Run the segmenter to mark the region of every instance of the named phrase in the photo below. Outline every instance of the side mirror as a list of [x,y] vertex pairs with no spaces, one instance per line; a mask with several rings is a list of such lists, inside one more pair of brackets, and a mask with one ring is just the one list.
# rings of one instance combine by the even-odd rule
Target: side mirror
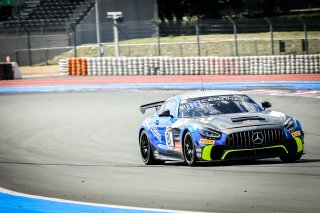
[[174,117],[170,114],[170,110],[165,110],[159,113],[159,117],[169,117],[173,118]]
[[262,104],[262,106],[264,109],[269,108],[272,106],[270,102],[268,101],[264,101],[260,104]]

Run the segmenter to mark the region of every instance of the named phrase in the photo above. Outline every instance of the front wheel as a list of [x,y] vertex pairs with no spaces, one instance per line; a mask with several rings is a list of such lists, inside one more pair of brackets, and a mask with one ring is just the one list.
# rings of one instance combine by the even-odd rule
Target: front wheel
[[303,154],[298,154],[294,155],[290,155],[282,156],[280,158],[283,162],[287,163],[291,163],[296,161],[300,159],[301,159],[302,155]]
[[196,164],[196,157],[195,146],[193,140],[193,139],[190,133],[189,132],[185,134],[183,142],[183,153],[185,162],[190,166],[195,166]]

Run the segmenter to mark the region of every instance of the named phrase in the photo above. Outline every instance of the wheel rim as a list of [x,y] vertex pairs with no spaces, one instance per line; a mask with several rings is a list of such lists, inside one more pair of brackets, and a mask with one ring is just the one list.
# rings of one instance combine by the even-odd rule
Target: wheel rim
[[185,138],[184,144],[184,148],[185,158],[188,163],[192,163],[194,158],[194,150],[192,138],[191,139],[190,135],[187,135]]
[[149,142],[147,137],[146,134],[143,134],[141,137],[140,148],[141,154],[144,161],[146,161],[148,159],[149,151]]

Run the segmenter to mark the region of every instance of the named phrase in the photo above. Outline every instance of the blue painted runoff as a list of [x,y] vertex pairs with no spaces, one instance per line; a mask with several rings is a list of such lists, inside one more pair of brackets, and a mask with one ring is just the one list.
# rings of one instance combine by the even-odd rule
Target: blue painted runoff
[[269,81],[267,82],[237,82],[201,83],[202,82],[194,83],[159,83],[127,84],[96,84],[70,85],[48,86],[0,86],[0,93],[17,93],[40,92],[54,92],[77,91],[83,91],[118,90],[183,90],[200,90],[202,87],[207,90],[219,90],[223,89],[232,90],[240,90],[263,89],[275,89],[298,90],[320,90],[320,81]]
[[129,209],[112,207],[105,207],[90,205],[80,204],[66,203],[41,199],[24,197],[22,196],[12,195],[4,193],[0,193],[0,213],[20,213],[24,212],[33,213],[73,213],[71,212],[80,213],[141,213],[151,213],[164,212],[157,210]]

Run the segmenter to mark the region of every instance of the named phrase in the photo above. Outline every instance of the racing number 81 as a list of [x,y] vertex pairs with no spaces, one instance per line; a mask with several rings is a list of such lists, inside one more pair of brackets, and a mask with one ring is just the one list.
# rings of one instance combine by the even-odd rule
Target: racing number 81
[[172,133],[171,128],[166,128],[165,135],[166,145],[168,149],[174,149],[173,137]]

